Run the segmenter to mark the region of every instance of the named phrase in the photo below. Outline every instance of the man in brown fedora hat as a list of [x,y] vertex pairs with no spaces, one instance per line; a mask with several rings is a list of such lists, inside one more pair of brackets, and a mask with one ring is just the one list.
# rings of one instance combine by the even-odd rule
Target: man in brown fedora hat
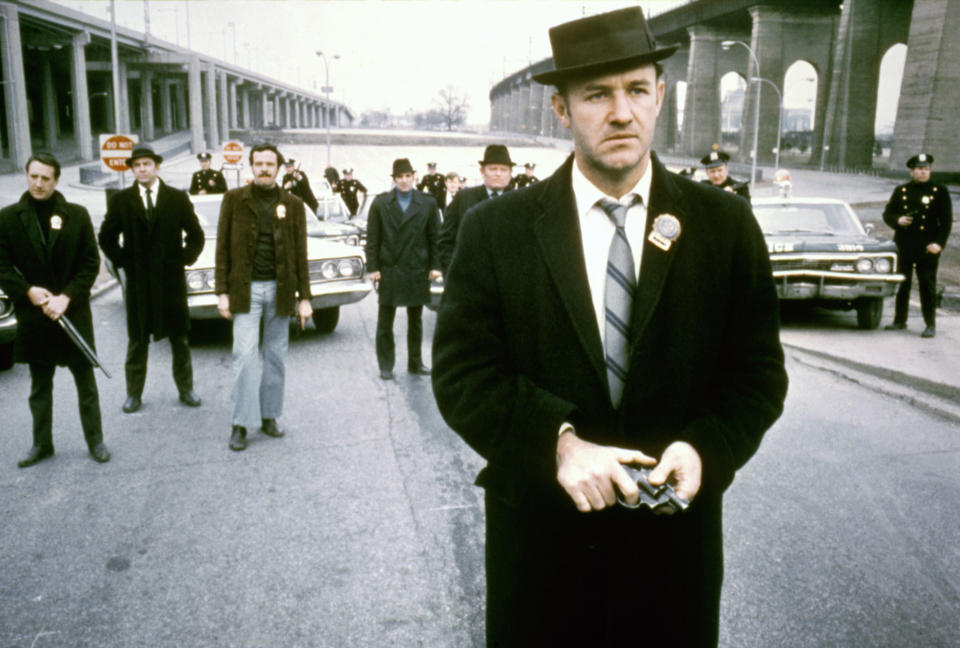
[[441,265],[445,270],[453,254],[461,221],[468,210],[477,204],[489,198],[495,198],[509,190],[514,163],[511,159],[507,147],[503,145],[490,145],[485,148],[483,159],[479,161],[483,181],[482,185],[459,190],[451,203],[444,211],[444,217],[439,244]]
[[[669,173],[650,148],[666,88],[658,62],[677,48],[657,46],[638,6],[578,20],[550,29],[555,68],[533,78],[558,88],[551,100],[558,120],[571,131],[575,152],[552,176],[521,191],[478,205],[462,219],[459,243],[449,266],[435,330],[433,388],[446,422],[488,461],[477,482],[486,490],[487,642],[496,646],[643,645],[716,646],[722,573],[721,495],[782,410],[787,384],[778,332],[778,305],[763,237],[745,200]],[[663,504],[644,489],[641,507],[640,484],[671,501]]]
[[127,164],[132,170],[137,182],[112,196],[99,235],[100,247],[117,269],[122,269],[126,276],[124,291],[129,342],[125,366],[127,398],[123,406],[124,413],[133,413],[141,408],[146,375],[150,339],[169,338],[172,352],[172,372],[181,403],[193,407],[201,406],[201,400],[194,390],[192,364],[188,341],[189,319],[184,268],[194,263],[204,247],[205,237],[188,195],[162,182],[159,173],[162,157],[149,148],[142,147],[133,150]]

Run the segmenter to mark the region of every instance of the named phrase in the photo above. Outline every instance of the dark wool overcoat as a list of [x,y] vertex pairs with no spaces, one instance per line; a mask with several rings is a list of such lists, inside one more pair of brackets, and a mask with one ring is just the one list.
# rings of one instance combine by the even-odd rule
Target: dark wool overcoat
[[430,300],[429,272],[440,268],[437,253],[437,242],[440,224],[439,215],[435,200],[428,194],[412,189],[411,203],[405,213],[397,200],[397,189],[377,195],[372,204],[368,216],[366,252],[368,272],[380,271],[381,275],[378,294],[380,304],[394,306],[415,306],[428,304]]
[[[780,415],[788,383],[778,333],[778,304],[763,236],[745,200],[669,173],[654,155],[646,229],[648,235],[657,216],[672,214],[681,230],[666,251],[645,237],[639,282],[633,306],[629,370],[620,408],[611,406],[599,329],[592,303],[571,179],[572,156],[548,179],[477,206],[465,215],[438,314],[433,350],[433,386],[439,410],[452,429],[488,461],[477,482],[487,490],[487,638],[494,645],[614,645],[632,637],[644,645],[707,646],[716,644],[722,574],[721,497],[737,471],[755,452],[765,431]],[[557,482],[556,448],[559,428],[571,421],[580,437],[601,444],[635,448],[657,458],[672,441],[689,441],[703,459],[703,485],[687,511],[670,516],[618,507],[581,515]]]
[[449,264],[453,254],[462,220],[467,211],[479,203],[488,199],[489,195],[487,187],[483,184],[459,190],[451,202],[444,211],[444,217],[439,240],[439,252],[441,267],[444,271]]
[[205,244],[204,234],[189,198],[185,192],[168,186],[160,181],[154,205],[154,219],[149,223],[137,184],[117,192],[111,199],[99,235],[100,248],[116,267],[124,269],[126,274],[125,300],[128,334],[131,340],[147,341],[151,335],[157,340],[170,336],[185,335],[189,330],[189,316],[184,268],[196,262]]
[[[13,302],[18,323],[14,354],[18,362],[66,365],[87,362],[57,323],[46,316],[39,307],[33,305],[27,296],[28,289],[33,286],[43,287],[55,294],[64,294],[71,299],[65,314],[92,348],[94,339],[89,297],[100,267],[100,259],[91,220],[85,207],[67,202],[61,193],[55,192],[51,200],[55,201],[49,237],[45,241],[28,193],[24,193],[20,201],[0,211],[0,286]],[[59,230],[54,225],[54,217],[59,217]]]
[[[215,276],[216,294],[228,294],[231,313],[249,313],[250,307],[253,263],[259,231],[259,212],[251,185],[229,190],[224,196],[218,221]],[[311,299],[307,241],[304,203],[300,198],[281,188],[273,219],[276,280],[276,315],[295,315],[298,300]]]

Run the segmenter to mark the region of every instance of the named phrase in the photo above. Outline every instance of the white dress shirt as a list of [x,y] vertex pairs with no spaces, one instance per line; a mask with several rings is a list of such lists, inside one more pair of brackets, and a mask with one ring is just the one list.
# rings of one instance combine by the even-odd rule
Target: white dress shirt
[[[159,178],[155,178],[153,182],[149,187],[151,191],[151,201],[156,208],[157,193],[160,183]],[[137,183],[141,200],[145,210],[147,209],[147,202],[146,191],[147,187],[139,183]]]
[[639,279],[651,182],[651,165],[648,161],[647,169],[632,190],[619,199],[606,195],[585,177],[574,160],[572,172],[572,185],[578,214],[588,282],[602,343],[605,342],[605,294],[606,274],[609,250],[616,228],[610,218],[596,203],[604,198],[629,205],[634,194],[642,199],[627,211],[624,230],[632,252],[635,273]]

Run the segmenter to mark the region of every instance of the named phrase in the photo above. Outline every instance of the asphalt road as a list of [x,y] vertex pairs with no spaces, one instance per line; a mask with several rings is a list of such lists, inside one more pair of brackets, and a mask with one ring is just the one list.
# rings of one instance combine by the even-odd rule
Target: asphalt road
[[[27,470],[14,463],[29,446],[28,374],[24,365],[0,374],[4,439],[0,449],[0,575],[0,646],[481,646],[483,634],[483,518],[480,492],[471,483],[481,461],[441,422],[426,379],[399,372],[394,383],[378,380],[373,346],[376,311],[374,298],[344,309],[337,332],[328,336],[309,330],[292,340],[288,360],[287,407],[281,422],[289,434],[279,441],[254,433],[245,453],[228,450],[231,374],[228,330],[201,330],[193,350],[197,388],[205,402],[198,411],[179,406],[170,374],[167,343],[154,345],[142,412],[122,415],[125,330],[119,290],[94,302],[98,347],[115,378],[99,380],[110,463],[101,466],[88,459],[76,415],[73,383],[67,371],[58,372],[55,390],[55,458]],[[811,646],[955,646],[960,644],[960,428],[790,358],[791,387],[785,414],[729,491],[725,510],[726,566],[721,645],[727,647]],[[424,315],[427,340],[432,335],[434,314]],[[402,341],[406,318],[399,315],[396,334]]]

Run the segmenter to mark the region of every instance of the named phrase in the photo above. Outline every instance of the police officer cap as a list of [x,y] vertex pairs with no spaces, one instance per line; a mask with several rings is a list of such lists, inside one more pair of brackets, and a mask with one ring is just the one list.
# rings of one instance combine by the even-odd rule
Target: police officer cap
[[437,167],[437,163],[435,162],[429,162],[428,161],[427,166],[430,169],[434,169]]
[[346,175],[352,175],[353,173],[353,169],[351,168],[347,168],[343,169],[343,174]]
[[931,154],[921,153],[912,157],[907,161],[906,166],[911,169],[918,167],[929,167],[934,162],[934,158]]
[[285,163],[287,166],[291,166],[295,165],[296,161],[296,160],[292,158],[288,158],[285,162]]
[[202,152],[197,155],[197,159],[202,162],[211,160],[212,156],[209,152]]
[[722,151],[713,151],[701,158],[700,162],[707,168],[712,168],[724,165],[729,161],[730,155]]
[[527,169],[534,169],[536,165],[534,164],[536,163],[525,163],[524,166]]

